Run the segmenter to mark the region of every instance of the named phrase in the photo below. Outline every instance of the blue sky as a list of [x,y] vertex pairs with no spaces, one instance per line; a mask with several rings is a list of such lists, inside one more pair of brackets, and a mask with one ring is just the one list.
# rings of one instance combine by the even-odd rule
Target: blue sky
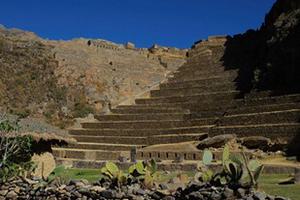
[[190,47],[195,41],[205,38],[210,35],[231,34],[241,33],[251,28],[256,29],[260,27],[265,15],[270,9],[275,0],[1,0],[0,7],[0,23],[9,28],[13,27],[31,31],[36,33],[43,38],[56,39],[69,39],[81,37],[106,39],[119,43],[123,43],[130,41],[134,43],[139,47],[149,47],[155,43],[167,46],[173,46],[183,48]]

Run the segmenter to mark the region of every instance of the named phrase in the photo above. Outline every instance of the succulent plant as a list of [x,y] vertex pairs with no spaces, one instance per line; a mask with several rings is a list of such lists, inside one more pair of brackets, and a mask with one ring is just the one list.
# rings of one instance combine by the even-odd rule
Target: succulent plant
[[213,159],[213,155],[211,151],[207,149],[205,149],[203,155],[202,161],[204,165],[210,165]]
[[146,188],[151,188],[153,185],[157,177],[157,165],[155,161],[155,160],[151,159],[153,160],[143,162],[141,161],[140,161],[133,165],[129,167],[128,171],[130,176],[134,179],[135,179],[143,183]]
[[114,182],[115,182],[119,185],[123,184],[127,182],[127,176],[119,169],[117,165],[111,162],[107,162],[104,167],[101,168],[101,174],[103,175]]
[[212,154],[209,150],[205,150],[203,155],[202,164],[197,167],[200,172],[196,175],[198,180],[205,182],[217,182],[223,185],[227,184],[233,188],[238,188],[239,186],[250,187],[257,187],[257,182],[264,168],[262,164],[257,160],[248,160],[244,152],[241,154],[234,154],[230,153],[229,145],[225,145],[223,152],[222,159],[223,170],[219,173],[215,173],[207,168],[207,165],[211,164],[212,158]]

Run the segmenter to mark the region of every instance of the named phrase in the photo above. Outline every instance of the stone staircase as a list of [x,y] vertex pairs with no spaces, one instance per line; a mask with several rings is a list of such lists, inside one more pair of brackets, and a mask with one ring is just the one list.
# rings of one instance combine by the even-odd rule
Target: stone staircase
[[161,144],[179,143],[204,139],[208,135],[215,135],[233,133],[240,136],[261,135],[276,139],[280,138],[289,141],[300,133],[300,94],[271,97],[267,96],[244,96],[241,92],[236,90],[235,80],[238,74],[238,70],[224,70],[221,60],[225,49],[224,44],[226,40],[224,37],[211,37],[206,41],[202,41],[189,51],[189,60],[181,67],[165,82],[160,84],[160,90],[152,90],[150,98],[144,98],[136,99],[134,105],[121,105],[111,110],[111,114],[95,116],[97,122],[82,123],[82,128],[68,131],[79,143],[65,148],[53,148],[53,152],[59,163],[70,163],[74,166],[82,167],[75,162],[84,162],[88,163],[99,162],[106,160],[118,160],[120,156],[129,157],[131,148],[138,148],[138,159],[156,158],[166,160],[172,160],[181,155],[188,160],[199,160],[201,152],[197,151],[178,152],[174,151],[164,152],[144,151],[142,147]]

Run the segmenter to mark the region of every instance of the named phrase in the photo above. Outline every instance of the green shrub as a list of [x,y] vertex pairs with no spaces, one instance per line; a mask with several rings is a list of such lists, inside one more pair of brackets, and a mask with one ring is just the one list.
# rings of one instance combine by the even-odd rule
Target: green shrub
[[85,103],[79,102],[77,103],[76,103],[74,107],[73,116],[76,118],[82,118],[87,116],[88,114],[93,113],[95,112],[93,108]]
[[0,134],[1,132],[0,139],[0,181],[4,181],[14,176],[26,176],[35,170],[35,165],[31,162],[31,158],[33,154],[32,147],[33,141],[32,137],[28,136],[11,135],[18,131],[19,127],[17,123],[12,123],[7,120],[2,120],[4,121],[0,121]]

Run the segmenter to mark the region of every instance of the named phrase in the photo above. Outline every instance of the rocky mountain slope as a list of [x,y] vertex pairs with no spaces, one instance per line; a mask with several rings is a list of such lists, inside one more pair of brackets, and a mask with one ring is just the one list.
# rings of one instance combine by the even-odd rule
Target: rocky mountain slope
[[85,116],[89,113],[97,113],[105,111],[109,103],[115,105],[125,101],[130,102],[135,96],[146,92],[153,87],[166,78],[167,74],[175,70],[185,62],[186,54],[187,50],[182,50],[174,48],[168,48],[155,45],[148,49],[144,49],[135,48],[133,43],[122,45],[103,40],[76,39],[68,41],[54,41],[41,39],[33,33],[15,29],[7,29],[0,26],[0,63],[1,67],[0,88],[0,107],[2,111],[6,111],[23,116],[45,117],[51,122],[57,125],[63,126],[69,121],[75,117],[81,117]]
[[278,0],[273,6],[269,13],[266,15],[265,20],[260,29],[256,30],[248,30],[246,33],[233,36],[228,38],[226,45],[226,50],[223,61],[227,69],[239,68],[239,76],[237,80],[239,88],[244,92],[248,92],[254,90],[271,90],[275,93],[291,93],[300,91],[300,67],[299,69],[300,61],[300,2],[297,0]]

